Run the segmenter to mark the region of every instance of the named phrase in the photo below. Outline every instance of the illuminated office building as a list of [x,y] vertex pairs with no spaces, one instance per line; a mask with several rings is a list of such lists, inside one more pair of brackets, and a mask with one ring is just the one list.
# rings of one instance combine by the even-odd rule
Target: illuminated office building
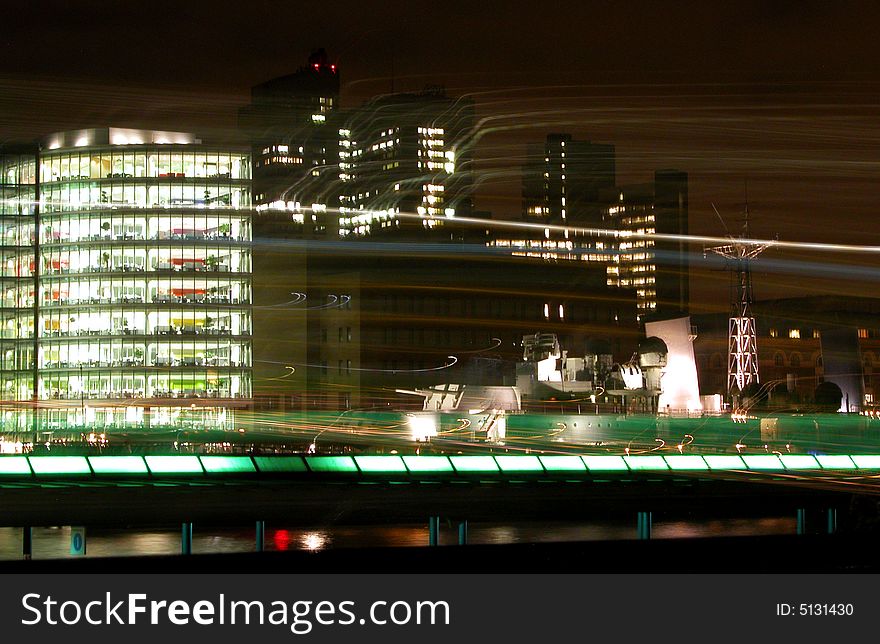
[[550,261],[564,260],[605,263],[610,260],[613,245],[610,239],[581,229],[601,228],[605,206],[603,193],[615,185],[616,162],[614,146],[577,140],[570,134],[548,134],[544,143],[527,145],[527,160],[522,169],[522,219],[536,227],[521,230],[515,234],[500,234],[488,242],[489,246],[505,249],[513,256],[539,258]]
[[528,221],[557,225],[594,226],[600,224],[602,210],[599,204],[599,191],[615,185],[615,146],[575,140],[571,134],[549,134],[542,145],[529,145],[527,153],[527,162],[523,168],[522,192],[523,204],[523,218]]
[[[620,240],[612,240],[608,243],[613,252],[609,254],[607,269],[607,281],[609,286],[633,291],[636,295],[637,313],[640,319],[646,315],[655,312],[657,307],[657,259],[655,255],[655,240],[641,237],[627,237]],[[607,206],[605,222],[607,227],[639,234],[652,234],[656,232],[656,219],[653,200],[653,186],[649,184],[615,188],[612,205]]]
[[[668,316],[687,312],[689,308],[689,261],[688,248],[685,238],[688,233],[688,178],[686,173],[674,170],[656,171],[653,183],[619,187],[606,192],[608,204],[605,209],[605,227],[631,234],[611,241],[607,270],[609,286],[631,290],[635,293],[639,321],[650,315]],[[641,236],[654,234],[681,236],[680,239],[652,239]]]
[[441,227],[456,216],[470,216],[472,209],[472,178],[470,137],[474,123],[474,105],[472,100],[449,98],[442,89],[436,88],[417,93],[395,94],[379,97],[348,113],[344,125],[339,131],[339,175],[343,183],[340,198],[339,235],[352,237],[394,233],[402,229],[427,230]]
[[[255,377],[260,384],[256,404],[260,410],[323,406],[342,409],[365,404],[364,393],[382,372],[362,341],[374,342],[383,317],[393,312],[361,291],[360,282],[369,283],[379,267],[353,252],[341,257],[321,242],[340,238],[378,241],[392,236],[416,244],[433,240],[458,216],[468,216],[471,206],[470,154],[464,141],[473,123],[473,102],[448,98],[438,89],[419,93],[382,96],[346,112],[330,111],[321,125],[310,123],[310,111],[289,112],[299,120],[290,126],[298,132],[325,134],[323,149],[334,146],[335,161],[322,158],[318,164],[297,166],[287,175],[284,198],[257,205],[254,224],[260,251],[255,258]],[[311,105],[312,90],[303,85],[289,104]],[[325,78],[326,72],[305,69],[296,78]],[[254,164],[255,186],[264,169]]]
[[253,203],[258,212],[292,223],[300,235],[320,237],[327,235],[335,236],[335,214],[327,215],[327,207],[334,208],[338,205],[339,170],[338,165],[338,126],[336,117],[339,109],[340,78],[336,63],[331,63],[325,50],[319,49],[311,54],[306,65],[294,73],[269,80],[251,89],[251,103],[239,110],[239,122],[241,130],[251,143],[253,163]]
[[[5,145],[0,152],[0,245],[2,252],[0,271],[0,287],[2,291],[0,329],[0,372],[2,376],[0,393],[4,402],[32,400],[37,375],[35,358],[36,348],[33,331],[36,314],[34,293],[37,279],[30,268],[34,258],[35,226],[38,199],[37,146],[22,146],[14,148]],[[3,405],[2,410],[2,431],[10,431],[30,427],[27,411],[20,411],[17,407]]]
[[[615,187],[614,146],[575,141],[569,134],[550,134],[542,147],[531,146],[523,177],[523,219],[539,226],[519,233],[500,235],[488,242],[489,246],[503,249],[514,256],[541,258],[550,261],[566,260],[605,264],[608,287],[631,291],[635,297],[638,321],[681,315],[689,310],[689,255],[686,240],[688,233],[688,175],[678,170],[658,170],[652,183]],[[654,234],[673,236],[652,240]]]
[[21,405],[4,405],[3,430],[61,432],[86,427],[90,430],[182,428],[231,429],[236,411],[248,404],[251,397],[251,268],[250,159],[247,150],[203,144],[191,134],[111,128],[72,131],[49,136],[31,155],[3,155],[3,325],[2,396],[5,403],[36,402],[39,412],[34,416]]

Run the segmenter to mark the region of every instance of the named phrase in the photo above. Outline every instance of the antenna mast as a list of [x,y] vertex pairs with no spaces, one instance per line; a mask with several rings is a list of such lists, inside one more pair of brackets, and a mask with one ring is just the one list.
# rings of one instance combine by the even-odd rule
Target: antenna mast
[[749,239],[749,209],[746,201],[743,231],[741,237],[734,237],[728,232],[729,244],[705,249],[725,258],[732,277],[731,292],[731,315],[729,319],[728,364],[727,390],[732,395],[738,395],[750,384],[759,382],[759,376],[756,341],[756,326],[752,306],[753,298],[750,262],[772,244],[755,243]]

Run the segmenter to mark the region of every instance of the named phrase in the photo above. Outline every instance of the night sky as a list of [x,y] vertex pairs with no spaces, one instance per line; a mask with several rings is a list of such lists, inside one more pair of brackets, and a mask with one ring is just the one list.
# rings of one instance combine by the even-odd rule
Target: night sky
[[[711,206],[714,202],[732,229],[737,229],[747,182],[755,237],[880,246],[877,190],[880,185],[880,9],[868,2],[484,2],[221,2],[6,2],[0,45],[0,140],[23,140],[61,129],[112,124],[194,130],[207,139],[230,131],[252,84],[297,70],[312,48],[325,47],[342,72],[342,107],[353,107],[374,94],[444,85],[451,95],[473,94],[487,131],[477,150],[478,206],[502,219],[520,216],[518,170],[528,141],[541,141],[546,133],[562,131],[617,146],[619,183],[647,182],[656,168],[673,167],[689,172],[691,233],[719,235],[725,233]],[[756,297],[836,292],[875,296],[880,280],[877,255],[828,255],[788,250],[768,253],[765,265],[755,265]],[[710,295],[726,279],[716,264],[701,261],[701,245],[696,245],[693,309],[710,309],[720,303]]]

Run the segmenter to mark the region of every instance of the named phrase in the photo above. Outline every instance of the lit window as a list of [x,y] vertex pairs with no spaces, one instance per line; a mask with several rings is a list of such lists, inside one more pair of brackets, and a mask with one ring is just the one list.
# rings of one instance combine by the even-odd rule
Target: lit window
[[794,339],[800,339],[800,330],[798,329],[790,329],[789,332],[789,338]]
[[769,333],[769,334],[771,338],[775,338],[778,337],[778,332],[776,328],[770,328]]
[[858,331],[858,338],[863,339],[867,339],[868,337],[868,330],[865,328],[859,328]]
[[559,304],[558,311],[560,320],[564,320],[565,315],[564,306],[563,304]]
[[543,310],[544,318],[548,320],[549,320],[550,315],[549,310],[549,303],[545,303],[543,306]]
[[813,329],[813,338],[816,339],[820,339],[820,333],[819,329]]

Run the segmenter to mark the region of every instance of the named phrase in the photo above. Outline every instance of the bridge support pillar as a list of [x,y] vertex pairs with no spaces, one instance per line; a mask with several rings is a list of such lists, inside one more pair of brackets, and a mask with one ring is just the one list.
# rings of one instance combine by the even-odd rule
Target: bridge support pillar
[[33,541],[32,526],[24,526],[22,529],[22,553],[23,559],[29,560],[32,559]]
[[827,534],[834,534],[838,531],[837,516],[837,508],[827,508]]
[[438,516],[430,516],[428,521],[429,535],[429,546],[435,546],[439,545],[440,517]]
[[193,525],[190,521],[182,524],[181,537],[181,555],[192,555],[192,549]]
[[467,520],[463,520],[458,523],[458,545],[467,545],[468,541],[468,524]]
[[70,554],[76,556],[83,556],[87,554],[87,542],[86,537],[87,535],[86,528],[82,526],[71,526],[71,535]]
[[265,548],[265,521],[256,521],[255,532],[255,548],[256,552],[264,552]]
[[651,538],[652,528],[652,512],[641,511],[637,513],[637,538],[641,540],[646,540]]
[[806,534],[807,526],[806,513],[806,509],[800,507],[797,511],[797,534],[802,535]]

